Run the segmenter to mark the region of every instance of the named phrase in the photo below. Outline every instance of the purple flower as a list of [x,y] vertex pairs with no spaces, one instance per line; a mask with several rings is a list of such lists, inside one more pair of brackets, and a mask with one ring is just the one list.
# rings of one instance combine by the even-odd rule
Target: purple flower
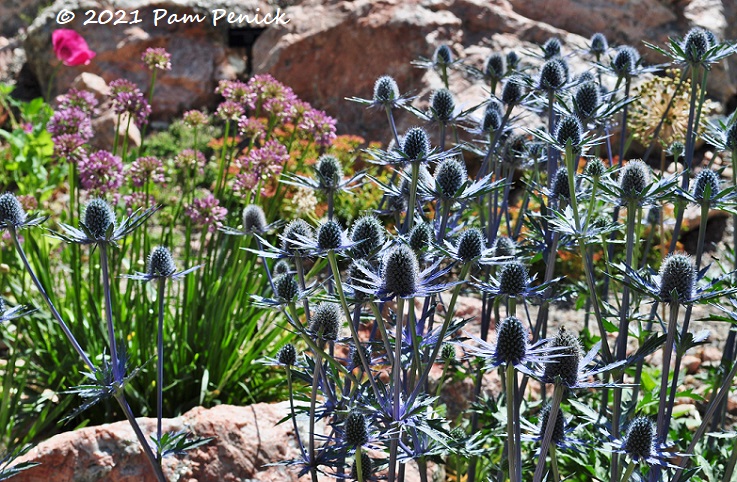
[[237,195],[244,196],[257,186],[260,180],[267,180],[268,178],[278,176],[281,172],[284,165],[289,159],[289,154],[285,146],[274,140],[266,142],[263,147],[251,150],[247,155],[236,160],[236,165],[239,171],[234,180],[233,188]]
[[72,134],[63,134],[53,137],[54,147],[54,156],[57,158],[65,158],[70,162],[76,163],[85,157],[86,153],[85,149],[81,147],[88,141],[76,133]]
[[131,82],[125,79],[118,79],[110,83],[110,96],[113,102],[113,109],[116,114],[128,113],[134,116],[137,125],[145,124],[151,112],[151,108],[138,87]]
[[99,150],[80,160],[78,165],[80,181],[83,188],[103,194],[113,191],[120,187],[123,181],[123,166],[121,158],[110,153],[104,150]]
[[219,105],[216,111],[217,116],[224,120],[237,120],[244,114],[244,110],[242,106],[238,103],[234,101],[227,100]]
[[155,199],[153,195],[146,196],[146,194],[142,192],[135,192],[128,195],[124,195],[122,198],[126,210],[127,216],[131,216],[137,209],[146,209],[155,205]]
[[131,181],[134,186],[141,187],[149,180],[157,185],[165,182],[163,165],[161,161],[154,157],[142,157],[135,160],[130,166],[128,171]]
[[183,121],[188,127],[193,128],[200,126],[207,125],[209,120],[206,114],[198,110],[191,110],[183,113]]
[[239,134],[247,138],[252,139],[255,141],[262,141],[265,137],[266,131],[264,123],[258,119],[251,117],[242,116],[238,121],[238,130]]
[[245,102],[247,97],[250,95],[250,90],[248,84],[242,82],[237,80],[221,80],[216,88],[215,92],[223,96],[225,100],[241,104]]
[[197,169],[197,171],[200,176],[204,175],[204,167],[207,161],[205,157],[201,152],[190,149],[184,149],[175,157],[174,162],[177,167],[189,169]]
[[141,58],[144,64],[152,71],[156,69],[167,71],[171,70],[171,54],[167,52],[165,48],[153,48],[149,47],[144,51]]
[[192,204],[185,207],[185,214],[191,219],[193,224],[198,227],[206,227],[210,233],[223,226],[222,221],[228,213],[226,208],[219,206],[219,200],[215,198],[213,194],[209,192],[204,198],[194,200]]
[[57,96],[56,100],[58,105],[58,109],[62,110],[74,108],[78,108],[88,114],[92,114],[98,102],[93,93],[85,90],[79,90],[72,88],[66,94]]
[[88,114],[78,107],[73,107],[68,109],[58,110],[53,114],[47,125],[47,129],[54,138],[66,134],[72,134],[77,135],[86,143],[93,135],[91,120]]
[[313,109],[305,113],[297,128],[303,129],[311,133],[314,137],[317,144],[323,146],[329,146],[336,137],[336,120],[328,115],[324,112],[316,109]]

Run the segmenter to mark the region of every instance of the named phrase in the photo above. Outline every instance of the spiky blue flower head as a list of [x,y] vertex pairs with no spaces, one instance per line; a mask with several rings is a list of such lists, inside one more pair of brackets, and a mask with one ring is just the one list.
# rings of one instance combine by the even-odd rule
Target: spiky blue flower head
[[593,178],[598,178],[602,176],[605,171],[605,167],[603,162],[599,158],[595,158],[586,163],[585,174]]
[[265,214],[263,210],[260,206],[254,204],[250,204],[243,209],[242,216],[243,228],[246,233],[262,233],[266,228],[267,224]]
[[442,195],[447,198],[452,198],[467,181],[467,173],[465,164],[455,157],[450,157],[445,159],[436,167],[435,178],[436,183],[440,189]]
[[26,219],[26,214],[20,202],[14,194],[9,192],[4,192],[0,197],[0,225],[18,226],[24,223]]
[[539,81],[538,88],[542,90],[551,91],[556,91],[561,89],[565,85],[568,80],[568,74],[565,62],[558,58],[554,58],[545,62],[542,66]]
[[655,205],[650,208],[648,212],[647,223],[651,225],[656,225],[660,223],[662,215],[662,211],[661,206]]
[[351,358],[352,368],[361,367],[362,365],[360,354],[362,350],[364,356],[370,365],[372,353],[371,346],[369,345],[359,345],[359,347],[353,346],[352,345],[350,354]]
[[356,258],[363,259],[368,257],[384,244],[385,241],[384,228],[376,217],[372,216],[364,216],[355,221],[351,230],[350,238],[352,242],[357,243],[352,249],[352,255]]
[[551,381],[556,379],[559,376],[565,385],[571,387],[576,385],[578,381],[579,366],[583,352],[580,342],[574,334],[561,327],[552,341],[551,346],[558,349],[556,359],[546,364],[544,371],[544,378]]
[[[361,470],[362,480],[366,481],[369,480],[372,475],[374,470],[374,466],[373,459],[371,459],[367,452],[363,451],[361,453]],[[358,470],[357,465],[354,460],[351,470],[351,479],[358,480]]]
[[315,337],[327,341],[334,341],[337,339],[342,321],[342,312],[340,307],[337,303],[323,302],[316,306],[313,313],[310,330]]
[[[674,253],[665,258],[660,269],[660,297],[673,302],[689,300],[692,297],[696,282],[696,270],[689,256],[681,253]],[[676,294],[676,298],[672,298],[671,294],[675,290]]]
[[566,116],[561,119],[557,126],[556,133],[556,141],[562,146],[566,146],[569,141],[574,148],[578,146],[581,142],[583,134],[583,129],[580,120],[574,116]]
[[301,249],[300,245],[294,242],[296,241],[300,243],[306,240],[314,240],[314,230],[307,222],[301,219],[296,219],[287,224],[282,233],[282,249],[293,254]]
[[508,70],[512,71],[517,69],[519,65],[520,58],[516,51],[509,51],[506,56],[506,62]]
[[524,134],[519,134],[509,137],[504,144],[502,158],[504,162],[515,163],[528,157],[529,138]]
[[273,276],[277,276],[288,273],[290,271],[290,267],[288,262],[286,260],[282,259],[275,263],[275,264],[273,268]]
[[627,199],[638,199],[643,191],[645,191],[651,180],[649,166],[640,160],[635,160],[627,163],[621,172],[619,182],[622,195]]
[[[720,178],[718,173],[710,169],[702,169],[696,177],[692,193],[693,197],[698,201],[708,201],[714,199],[720,191]],[[710,193],[707,196],[707,187]]]
[[497,336],[495,356],[498,361],[507,364],[517,365],[522,361],[527,353],[527,347],[528,333],[521,320],[513,316],[511,316],[502,320],[497,329]]
[[684,155],[685,151],[685,146],[682,142],[678,141],[674,141],[667,150],[667,153],[671,155],[676,161]]
[[728,150],[732,150],[732,151],[737,149],[737,120],[729,126],[726,132],[725,139],[725,144]]
[[544,59],[548,60],[561,55],[561,41],[556,37],[552,37],[546,41],[542,47],[544,54]]
[[409,160],[414,161],[424,159],[430,151],[430,143],[429,138],[425,130],[420,127],[411,127],[406,133],[403,139],[402,150]]
[[498,236],[494,242],[493,248],[493,252],[495,257],[500,257],[515,256],[517,247],[515,242],[510,238],[506,236]]
[[596,82],[596,77],[593,72],[589,71],[585,71],[580,74],[579,75],[577,79],[580,85],[581,84],[588,82]]
[[517,296],[523,293],[529,284],[529,276],[527,268],[520,262],[516,261],[512,261],[502,266],[499,275],[499,293],[503,295],[512,296]]
[[652,455],[655,447],[655,437],[656,435],[655,428],[651,420],[645,416],[641,416],[633,419],[629,426],[623,443],[622,450],[634,460],[647,459]]
[[486,77],[497,81],[504,77],[505,71],[505,57],[501,53],[493,52],[487,59],[485,63],[484,70],[484,74]]
[[437,47],[433,55],[433,64],[440,66],[447,66],[453,62],[453,54],[449,46],[444,44]]
[[290,343],[286,343],[279,351],[277,355],[277,359],[280,364],[287,366],[292,366],[296,364],[297,355],[296,348]]
[[612,70],[620,77],[627,78],[633,75],[639,62],[640,58],[638,51],[633,47],[625,45],[618,48],[614,57],[612,60],[611,65]]
[[321,185],[326,188],[336,188],[342,179],[343,174],[342,167],[339,160],[334,156],[326,154],[319,157],[315,165],[315,169],[319,174]]
[[593,55],[599,56],[605,53],[608,49],[608,41],[603,33],[594,33],[590,39],[590,45],[589,50]]
[[88,202],[85,208],[82,221],[94,238],[103,238],[111,227],[114,227],[115,221],[115,216],[112,207],[104,200],[100,198],[95,198]]
[[156,246],[151,252],[148,257],[147,264],[147,275],[154,277],[167,277],[171,275],[177,270],[171,253],[169,249],[163,246]]
[[501,127],[502,119],[502,114],[499,107],[498,103],[494,102],[490,102],[485,109],[481,127],[484,132],[493,132],[497,130]]
[[601,104],[601,96],[600,89],[597,83],[593,81],[588,81],[581,84],[578,88],[575,95],[576,105],[580,114],[584,117],[589,118],[594,115]]
[[454,345],[450,343],[444,343],[441,350],[441,358],[447,362],[453,361],[456,356],[456,350]]
[[374,85],[374,93],[373,98],[375,102],[387,104],[398,99],[400,95],[397,83],[393,77],[386,75],[377,79]]
[[561,167],[556,171],[552,186],[552,197],[560,199],[570,199],[570,187],[568,181],[568,173],[566,167]]
[[[565,437],[565,421],[562,410],[558,410],[551,440],[554,443],[559,443],[563,441]],[[543,436],[546,432],[552,406],[549,402],[541,411],[539,416],[540,422],[540,435]]]
[[342,245],[343,237],[342,229],[339,223],[334,220],[327,220],[318,227],[317,234],[317,245],[322,250],[338,249]]
[[368,425],[365,415],[353,409],[348,415],[345,422],[345,437],[346,443],[350,446],[362,446],[368,442]]
[[273,280],[274,288],[274,294],[277,299],[289,302],[296,300],[299,296],[301,291],[299,286],[293,275],[289,273],[285,273],[275,277]]
[[691,64],[697,64],[701,62],[706,58],[706,54],[713,45],[711,41],[713,37],[713,34],[710,36],[705,29],[698,27],[693,27],[686,35],[683,41],[682,48],[686,58]]
[[427,223],[417,223],[412,229],[409,234],[408,243],[411,249],[417,252],[421,251],[429,246],[431,241],[433,240],[433,234],[432,227]]
[[433,92],[430,101],[434,114],[439,121],[443,122],[447,122],[452,119],[455,108],[455,101],[451,92],[444,87]]
[[384,256],[382,264],[382,280],[384,290],[402,297],[408,296],[415,292],[419,283],[419,266],[417,258],[414,252],[411,248],[404,245],[399,245]]
[[517,105],[523,98],[525,93],[523,85],[513,77],[505,83],[503,88],[501,97],[502,101],[505,105],[510,106]]
[[479,228],[470,228],[462,232],[458,238],[456,249],[459,258],[465,263],[472,261],[481,256],[485,242],[485,237]]

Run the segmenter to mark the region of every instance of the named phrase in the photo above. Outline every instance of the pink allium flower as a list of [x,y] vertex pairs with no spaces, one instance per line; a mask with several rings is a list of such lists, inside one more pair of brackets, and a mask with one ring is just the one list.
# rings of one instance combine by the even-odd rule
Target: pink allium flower
[[155,69],[167,71],[171,70],[171,54],[167,52],[165,48],[153,48],[149,47],[144,51],[141,58],[144,64],[151,70],[155,70]]
[[124,195],[122,198],[125,208],[126,208],[127,216],[131,216],[133,212],[139,209],[145,209],[154,205],[155,203],[155,199],[153,195],[149,195],[147,200],[145,193],[141,192],[135,192],[128,195]]
[[222,222],[228,212],[226,208],[219,206],[219,200],[215,198],[213,194],[208,192],[204,198],[194,200],[192,204],[185,207],[185,213],[192,221],[195,226],[200,227],[206,227],[209,232],[213,232],[223,225]]
[[147,156],[136,159],[129,167],[128,171],[132,184],[137,187],[141,187],[149,180],[156,184],[161,184],[165,181],[163,164],[160,160],[154,157]]
[[285,163],[289,160],[289,155],[286,147],[281,144],[278,141],[272,140],[266,142],[263,147],[251,150],[247,155],[236,160],[236,165],[240,171],[235,177],[233,187],[236,194],[240,196],[244,196],[250,193],[258,184],[260,180],[266,181],[268,178],[278,176],[281,172]]
[[225,100],[243,104],[250,93],[250,90],[247,84],[237,80],[221,80],[216,88],[215,92],[223,96]]
[[315,138],[315,142],[321,146],[329,146],[336,137],[336,120],[328,115],[324,112],[316,109],[306,112],[302,120],[299,122],[298,127],[311,133]]
[[73,108],[77,108],[90,115],[93,113],[94,109],[99,103],[92,92],[71,88],[66,94],[57,96],[56,100],[58,105],[58,110],[63,110]]
[[207,125],[209,120],[206,114],[198,110],[191,110],[183,113],[183,121],[188,127],[193,128],[200,126]]
[[184,149],[174,158],[175,165],[180,168],[193,169],[197,169],[197,171],[200,176],[204,175],[204,168],[207,162],[206,158],[201,152],[190,149]]
[[123,164],[121,158],[110,153],[104,150],[99,150],[80,160],[78,167],[81,186],[85,189],[94,191],[100,194],[105,194],[115,190],[120,187],[123,181]]
[[151,112],[151,107],[138,87],[131,82],[125,79],[118,79],[111,82],[109,86],[111,90],[110,95],[113,102],[113,109],[116,114],[128,113],[133,115],[138,125],[145,124]]
[[87,44],[83,37],[73,30],[67,29],[57,29],[52,34],[52,42],[55,55],[60,60],[67,66],[87,65],[96,54],[88,48]]
[[238,120],[244,113],[244,109],[240,104],[233,101],[226,100],[219,105],[216,111],[216,115],[224,120]]
[[57,158],[66,158],[66,160],[73,163],[77,163],[86,156],[86,150],[82,147],[87,141],[78,134],[61,134],[61,135],[53,137],[54,147],[54,156]]
[[47,124],[47,129],[54,138],[66,134],[72,134],[77,135],[85,142],[92,138],[93,133],[90,116],[78,107],[73,107],[68,109],[56,110]]
[[250,117],[242,116],[238,122],[238,130],[239,134],[247,138],[259,141],[264,140],[266,132],[266,127],[262,121],[258,119]]

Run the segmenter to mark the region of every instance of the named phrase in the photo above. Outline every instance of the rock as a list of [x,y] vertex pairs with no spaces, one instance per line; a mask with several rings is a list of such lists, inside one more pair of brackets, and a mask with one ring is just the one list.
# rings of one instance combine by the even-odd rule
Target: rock
[[92,126],[95,134],[91,141],[92,145],[99,149],[112,150],[114,143],[116,124],[120,138],[119,139],[120,143],[126,134],[126,126],[129,140],[129,147],[140,146],[141,142],[141,133],[138,127],[132,122],[128,126],[128,113],[122,114],[118,125],[118,117],[112,109],[108,108],[99,115],[92,118]]
[[682,359],[682,364],[688,374],[695,374],[699,369],[701,364],[701,360],[699,357],[691,355],[685,355]]
[[[226,41],[229,24],[212,25],[210,10],[220,8],[235,12],[250,13],[260,8],[262,12],[270,12],[275,8],[260,0],[253,0],[225,3],[212,0],[202,2],[195,0],[171,1],[145,0],[131,0],[112,4],[87,0],[58,0],[37,17],[30,27],[24,44],[31,67],[40,81],[44,93],[57,62],[51,47],[51,32],[59,27],[55,20],[57,13],[63,8],[75,13],[76,18],[64,27],[80,32],[97,55],[89,65],[76,67],[61,66],[55,76],[51,91],[53,95],[65,92],[74,78],[82,72],[98,74],[107,82],[123,77],[136,83],[144,92],[148,92],[152,73],[141,64],[141,54],[149,47],[165,47],[171,54],[172,70],[157,73],[152,119],[169,119],[187,109],[215,106],[219,98],[214,92],[217,82],[226,76],[243,75],[243,70],[234,70],[233,65],[245,66],[244,62],[231,62],[228,57],[243,58],[244,52],[240,49],[229,48]],[[83,13],[90,9],[101,11],[107,9],[121,9],[130,12],[137,9],[142,22],[134,25],[118,25],[82,24],[88,16]],[[169,15],[199,14],[204,18],[202,22],[154,25],[154,9],[166,9]]]
[[0,36],[11,37],[16,35],[19,30],[27,26],[28,19],[33,17],[36,13],[48,3],[44,0],[3,0],[0,4]]
[[[209,409],[197,407],[177,418],[164,420],[164,430],[188,430],[200,437],[216,437],[211,443],[188,452],[186,456],[165,458],[165,472],[172,482],[240,481],[246,479],[254,479],[264,482],[297,481],[296,473],[285,467],[264,467],[265,464],[296,457],[298,452],[291,423],[276,424],[288,411],[288,401],[277,404],[257,404],[245,407],[222,405]],[[111,482],[134,481],[146,482],[156,481],[128,422],[122,421],[63,433],[41,443],[18,461],[36,461],[42,464],[19,474],[15,480],[22,482],[100,480]],[[153,433],[156,429],[156,419],[138,418],[144,433]]]
[[714,346],[704,346],[700,351],[700,355],[702,362],[721,362],[722,356],[722,350]]

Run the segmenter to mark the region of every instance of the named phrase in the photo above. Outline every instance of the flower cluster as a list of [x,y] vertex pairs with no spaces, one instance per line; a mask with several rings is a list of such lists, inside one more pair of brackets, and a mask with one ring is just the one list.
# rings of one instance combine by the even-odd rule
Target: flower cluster
[[193,202],[185,207],[185,213],[190,219],[193,225],[197,227],[204,227],[210,232],[216,231],[221,225],[228,211],[225,207],[220,206],[220,201],[211,193],[208,191],[204,197],[195,199]]
[[163,183],[165,179],[164,174],[164,170],[162,162],[158,159],[150,156],[140,157],[130,164],[127,173],[133,185],[137,187],[143,186],[147,183],[159,184]]
[[142,125],[146,123],[151,112],[151,107],[141,91],[135,84],[125,79],[117,79],[109,83],[110,91],[110,97],[112,101],[114,112],[119,115],[126,114],[131,115],[137,125]]
[[161,70],[166,71],[171,70],[171,54],[167,52],[165,48],[154,48],[150,47],[143,52],[141,59],[146,67],[153,71],[154,70]]
[[81,159],[78,166],[79,172],[79,176],[82,187],[99,195],[114,193],[122,185],[123,179],[123,164],[121,158],[105,150],[99,150]]

